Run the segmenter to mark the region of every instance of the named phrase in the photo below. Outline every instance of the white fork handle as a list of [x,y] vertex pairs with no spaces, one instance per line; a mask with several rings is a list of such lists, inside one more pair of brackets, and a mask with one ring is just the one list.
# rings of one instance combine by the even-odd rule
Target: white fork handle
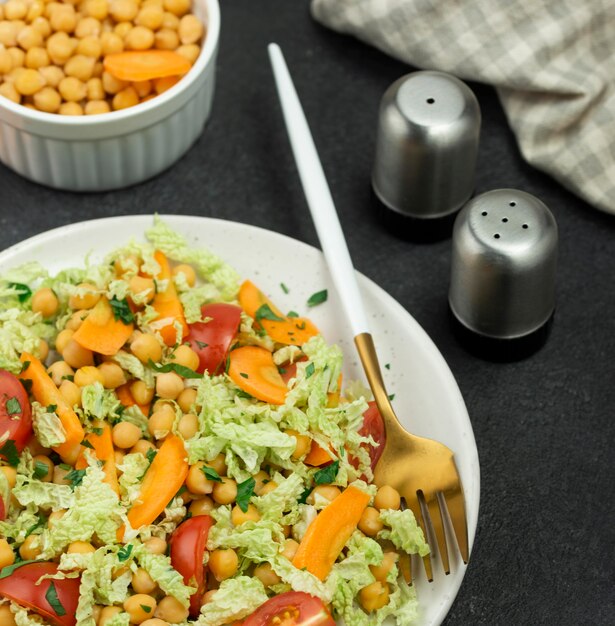
[[369,333],[369,328],[353,265],[326,178],[304,113],[281,50],[277,44],[270,43],[268,49],[281,105],[290,141],[306,198],[332,279],[351,327],[354,337],[363,333]]

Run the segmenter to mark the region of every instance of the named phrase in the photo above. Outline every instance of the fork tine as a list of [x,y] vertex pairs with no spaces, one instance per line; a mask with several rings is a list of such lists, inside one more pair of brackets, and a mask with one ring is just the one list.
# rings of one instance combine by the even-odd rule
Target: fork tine
[[444,515],[442,510],[441,510],[437,494],[432,493],[429,498],[425,497],[425,503],[427,507],[432,528],[435,536],[443,567],[445,574],[450,574],[450,566],[444,526]]
[[399,555],[399,560],[398,564],[405,581],[408,585],[412,585],[412,563],[410,555],[404,552]]
[[449,491],[444,494],[444,497],[454,531],[461,556],[466,565],[469,559],[468,536],[467,524],[463,491],[460,484],[460,488],[454,491]]
[[[412,500],[406,496],[405,500],[407,508],[411,509],[427,541],[428,541],[428,535],[420,504],[416,494]],[[429,582],[433,582],[433,575],[430,555],[426,555],[423,559],[426,575]]]

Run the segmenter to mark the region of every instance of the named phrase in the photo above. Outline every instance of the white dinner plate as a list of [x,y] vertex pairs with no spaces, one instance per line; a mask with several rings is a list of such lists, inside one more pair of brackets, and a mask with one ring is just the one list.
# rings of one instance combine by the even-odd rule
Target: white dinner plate
[[[473,542],[477,523],[480,484],[478,455],[471,425],[464,402],[450,369],[432,341],[410,314],[388,294],[365,276],[359,274],[359,281],[381,365],[390,364],[383,371],[389,393],[395,394],[393,405],[404,425],[413,433],[441,441],[453,450],[465,490],[470,546]],[[328,341],[339,343],[346,356],[344,374],[346,380],[365,379],[354,349],[353,340],[332,286],[322,254],[319,250],[283,235],[244,224],[214,219],[188,216],[162,216],[168,224],[186,237],[190,245],[205,245],[235,267],[243,277],[252,279],[282,310],[294,310],[309,315]],[[100,260],[106,253],[133,238],[143,239],[144,230],[152,224],[152,216],[127,216],[87,221],[51,230],[15,245],[0,254],[0,272],[33,259],[39,261],[52,272],[71,266],[82,266],[85,254],[92,253],[92,261]],[[415,626],[437,626],[443,621],[460,587],[466,568],[459,558],[453,558],[451,575],[445,576],[436,561],[434,583],[427,583],[423,574],[416,583],[421,616]],[[325,303],[307,310],[306,301],[310,295],[327,288],[330,296]],[[288,293],[281,287],[281,283],[288,287]]]

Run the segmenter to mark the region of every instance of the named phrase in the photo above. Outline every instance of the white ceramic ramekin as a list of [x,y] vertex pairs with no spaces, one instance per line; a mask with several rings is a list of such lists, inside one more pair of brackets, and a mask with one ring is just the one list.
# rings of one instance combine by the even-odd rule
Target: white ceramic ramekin
[[201,53],[191,70],[173,87],[154,99],[127,109],[99,115],[71,117],[35,111],[0,97],[0,161],[29,180],[56,188],[77,191],[100,191],[120,188],[146,180],[169,167],[187,151],[200,135],[211,110],[215,80],[215,67],[219,40],[220,16],[218,0],[194,0],[194,12],[206,23],[206,35]]

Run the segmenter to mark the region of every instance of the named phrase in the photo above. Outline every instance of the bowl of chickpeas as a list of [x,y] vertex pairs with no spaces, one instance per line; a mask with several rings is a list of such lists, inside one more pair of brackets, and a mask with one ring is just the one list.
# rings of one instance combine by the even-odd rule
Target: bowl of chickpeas
[[219,0],[0,0],[0,161],[24,177],[46,186],[75,191],[101,191],[127,187],[155,176],[175,163],[198,139],[211,112],[220,25]]

